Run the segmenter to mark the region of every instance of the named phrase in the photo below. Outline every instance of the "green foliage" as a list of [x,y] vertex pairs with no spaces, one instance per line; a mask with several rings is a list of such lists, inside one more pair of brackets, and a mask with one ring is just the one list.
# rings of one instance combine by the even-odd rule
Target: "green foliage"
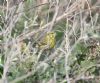
[[[37,7],[36,0],[25,0],[27,1],[23,2],[24,6],[23,10],[18,13],[15,10],[15,15],[21,13],[23,14],[14,26],[11,31],[9,29],[8,31],[11,36],[9,34],[6,38],[5,36],[5,32],[10,23],[8,22],[10,21],[5,18],[8,16],[13,21],[14,16],[5,15],[10,13],[11,12],[5,10],[0,11],[1,18],[0,19],[0,34],[3,32],[3,35],[0,35],[0,79],[4,73],[4,67],[5,69],[6,59],[8,58],[10,65],[6,66],[9,67],[7,71],[7,78],[8,82],[15,80],[19,77],[26,75],[31,72],[33,74],[23,79],[18,81],[17,83],[46,83],[52,79],[56,78],[55,79],[57,83],[67,83],[66,80],[66,76],[68,73],[69,79],[76,80],[75,83],[95,83],[96,81],[92,79],[93,80],[87,79],[81,79],[81,76],[88,76],[86,77],[92,76],[96,77],[100,75],[100,68],[98,65],[100,62],[100,44],[100,37],[99,23],[93,20],[93,25],[91,22],[90,15],[85,16],[84,12],[82,12],[82,17],[81,19],[81,15],[77,15],[77,11],[72,12],[71,15],[65,16],[65,18],[60,20],[59,22],[55,22],[51,31],[49,31],[49,26],[51,26],[51,23],[48,27],[47,25],[52,21],[55,12],[54,9],[56,7],[56,3],[52,4],[55,6],[51,7],[52,3],[41,6]],[[38,43],[38,40],[42,40],[41,35],[43,35],[42,37],[47,33],[52,31],[57,34],[56,35],[56,43],[55,47],[47,50],[38,49],[36,46],[31,44]],[[89,41],[87,41],[91,39],[92,38],[99,42],[96,44],[89,44],[91,45],[88,49]],[[66,35],[67,33],[69,40],[69,44],[68,42],[69,47],[70,48],[66,49],[67,42],[66,41]],[[62,4],[63,0],[60,0],[59,6],[60,4],[61,6],[60,8],[66,7],[66,5]],[[17,38],[22,38],[23,36],[27,38],[26,39],[21,41],[17,41],[16,42]],[[40,14],[37,13],[39,7],[41,7],[42,8]],[[25,44],[24,48],[20,45],[21,42],[25,42]],[[94,19],[95,12],[93,12],[93,17],[91,13],[91,15]],[[88,17],[85,19],[89,21],[88,22],[83,19],[84,17]],[[71,5],[74,3],[72,1],[70,5],[69,3],[69,7]],[[67,14],[65,11],[63,11],[64,15]],[[53,11],[48,10],[51,8],[49,8],[50,6]],[[96,21],[100,20],[100,15],[99,17]],[[45,30],[44,28],[42,29],[43,26],[46,26]],[[82,37],[80,41],[76,41],[81,38],[79,37]],[[58,14],[57,18],[59,17],[60,19],[60,15]],[[29,34],[32,36],[27,36],[27,34]],[[0,3],[1,4],[3,0],[1,0]],[[15,7],[17,11],[17,9],[19,7]],[[21,33],[22,34],[25,33],[22,37]],[[87,37],[83,36],[85,35],[89,36]],[[8,25],[7,23],[3,21],[7,21]],[[27,51],[24,49],[29,49]],[[67,68],[66,70],[66,65],[68,66]],[[94,38],[95,36],[96,34],[96,38]],[[9,47],[9,43],[11,44]],[[9,57],[10,55],[10,59],[9,61]],[[70,11],[71,9],[67,10]],[[11,15],[13,15],[12,12]],[[39,35],[39,36],[36,35],[40,34]],[[61,14],[60,10],[59,11]],[[37,25],[34,24],[36,23]]]

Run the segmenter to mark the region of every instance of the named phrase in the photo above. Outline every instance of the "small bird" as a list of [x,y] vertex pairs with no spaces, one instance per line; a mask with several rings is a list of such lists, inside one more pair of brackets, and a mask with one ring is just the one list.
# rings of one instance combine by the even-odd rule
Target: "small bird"
[[50,32],[46,34],[41,40],[38,44],[37,47],[40,49],[50,49],[54,48],[56,41],[56,37],[55,39],[56,34],[54,32]]
[[22,53],[26,53],[27,55],[30,51],[29,50],[29,45],[28,45],[23,41],[22,41],[18,44],[19,46],[21,54]]

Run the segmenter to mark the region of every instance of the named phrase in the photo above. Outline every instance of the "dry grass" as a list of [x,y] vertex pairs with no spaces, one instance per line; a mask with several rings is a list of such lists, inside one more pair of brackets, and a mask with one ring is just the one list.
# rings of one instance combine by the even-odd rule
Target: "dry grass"
[[[42,4],[37,5],[37,3],[33,0],[29,0],[31,1],[20,2],[17,4],[13,4],[8,1],[7,1],[6,5],[1,5],[0,7],[1,19],[1,23],[3,23],[3,25],[0,24],[0,48],[1,50],[0,55],[4,57],[3,72],[2,76],[1,81],[0,83],[53,83],[78,83],[79,80],[84,80],[85,83],[90,82],[94,83],[93,82],[94,78],[96,83],[99,83],[97,79],[100,79],[99,75],[91,74],[91,69],[95,67],[99,69],[100,47],[100,22],[99,24],[100,18],[100,11],[99,7],[100,5],[100,1],[98,0],[94,0],[95,3],[92,3],[92,0],[61,0],[63,1],[56,0],[51,2],[47,2]],[[56,42],[55,48],[54,48],[50,50],[38,50],[35,45],[46,33],[51,32],[51,31],[55,32],[57,34],[57,38],[58,38]],[[86,55],[84,60],[79,59],[75,56],[79,54],[84,54]],[[78,47],[78,44],[82,44],[83,48]],[[7,75],[10,71],[12,74],[12,76]],[[88,46],[93,46],[96,48],[88,48]],[[89,65],[88,67],[87,65],[83,67],[83,65],[88,63]],[[77,63],[77,61],[80,61],[80,64]],[[82,81],[79,83],[84,83]],[[64,72],[65,73],[61,73],[59,72]],[[61,74],[62,75],[58,75],[59,73]],[[83,50],[88,50],[88,53],[87,51]],[[63,75],[64,77],[60,76]],[[61,71],[58,70],[61,69]]]

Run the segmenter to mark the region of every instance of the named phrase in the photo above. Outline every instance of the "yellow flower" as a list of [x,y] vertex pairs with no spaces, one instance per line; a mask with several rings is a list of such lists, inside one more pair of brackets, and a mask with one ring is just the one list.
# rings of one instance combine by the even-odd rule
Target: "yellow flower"
[[38,47],[41,49],[49,49],[54,48],[56,42],[55,35],[57,35],[53,32],[49,32],[51,33],[47,33],[38,44]]

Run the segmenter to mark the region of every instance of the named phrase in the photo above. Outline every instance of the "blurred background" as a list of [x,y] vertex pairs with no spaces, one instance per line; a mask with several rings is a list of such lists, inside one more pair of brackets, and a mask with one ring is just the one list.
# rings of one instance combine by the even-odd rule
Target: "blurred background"
[[0,83],[99,83],[100,81],[100,27],[100,1],[98,0],[0,0]]

